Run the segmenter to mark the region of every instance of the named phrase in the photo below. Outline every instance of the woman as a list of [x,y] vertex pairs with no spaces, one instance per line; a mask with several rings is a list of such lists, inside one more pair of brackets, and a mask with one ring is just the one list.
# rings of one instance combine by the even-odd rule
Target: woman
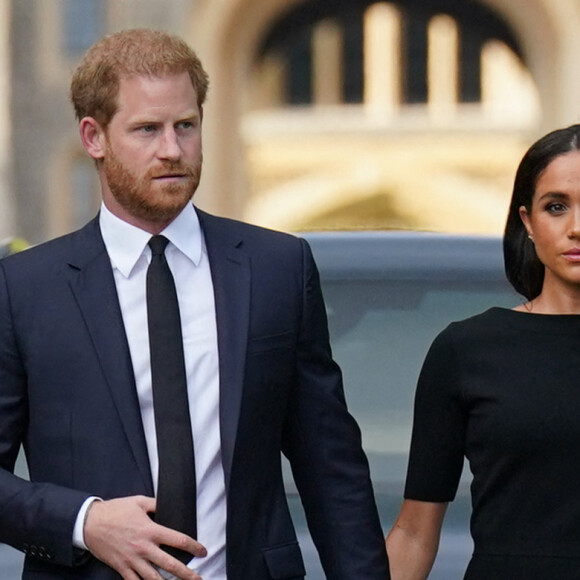
[[405,496],[400,514],[386,541],[393,580],[418,580],[427,578],[435,557],[447,502],[453,500],[466,456],[473,474],[471,530],[475,549],[464,579],[475,580],[580,580],[580,317],[580,197],[580,124],[552,132],[535,143],[525,154],[517,171],[504,238],[505,269],[510,282],[528,301],[513,309],[493,308],[472,318],[450,325],[435,339],[426,358],[417,387],[414,422]]

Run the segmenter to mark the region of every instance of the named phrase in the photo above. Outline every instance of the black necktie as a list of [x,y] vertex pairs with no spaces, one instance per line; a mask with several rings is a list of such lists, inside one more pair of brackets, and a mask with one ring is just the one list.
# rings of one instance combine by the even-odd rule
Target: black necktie
[[[157,500],[155,522],[185,533],[196,539],[196,487],[193,442],[189,410],[180,316],[175,284],[164,253],[169,240],[163,236],[157,235],[148,241],[153,255],[147,272],[146,290],[153,398],[159,464]],[[192,555],[169,547],[163,547],[170,553],[184,562],[191,560]]]

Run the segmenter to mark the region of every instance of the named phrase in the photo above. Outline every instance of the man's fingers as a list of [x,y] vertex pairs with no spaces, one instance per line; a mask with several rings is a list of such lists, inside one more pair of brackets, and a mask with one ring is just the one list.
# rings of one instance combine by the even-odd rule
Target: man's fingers
[[190,536],[155,523],[149,515],[155,508],[155,500],[143,495],[96,502],[89,511],[85,523],[85,542],[93,554],[118,572],[126,580],[160,580],[162,576],[157,569],[167,570],[179,580],[200,580],[199,576],[180,561],[162,549],[162,545],[178,548],[194,557],[201,558],[207,555],[206,548]]
[[139,506],[147,513],[151,513],[155,512],[156,506],[156,499],[151,497],[143,496],[135,496]]
[[140,580],[164,580],[162,575],[158,569],[148,561],[141,561],[135,566],[135,570],[137,573],[136,579]]
[[191,554],[194,557],[204,557],[208,554],[206,548],[200,543],[189,536],[175,531],[168,528],[164,528],[163,535],[160,535],[159,540],[159,544],[169,546]]
[[[205,547],[187,536],[183,536],[182,542],[172,534],[172,539],[166,541],[163,545],[174,547],[179,546],[179,549],[192,556],[184,563],[172,554],[162,549],[153,556],[151,560],[155,566],[161,570],[163,578],[174,577],[180,580],[198,580],[199,576],[192,570],[187,567],[188,562],[196,557],[204,557],[207,553]],[[170,575],[164,574],[164,572],[170,573]]]
[[158,573],[163,579],[170,580],[176,579],[177,580],[202,580],[200,576],[196,572],[177,560],[171,559],[164,565],[158,566]]

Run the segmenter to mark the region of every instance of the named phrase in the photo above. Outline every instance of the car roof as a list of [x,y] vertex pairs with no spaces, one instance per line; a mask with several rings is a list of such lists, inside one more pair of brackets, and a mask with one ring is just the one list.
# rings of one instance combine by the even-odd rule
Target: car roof
[[322,279],[327,280],[381,280],[386,279],[444,281],[466,279],[473,281],[505,282],[502,248],[502,241],[499,236],[446,234],[426,232],[390,231],[341,231],[300,233],[311,245]]

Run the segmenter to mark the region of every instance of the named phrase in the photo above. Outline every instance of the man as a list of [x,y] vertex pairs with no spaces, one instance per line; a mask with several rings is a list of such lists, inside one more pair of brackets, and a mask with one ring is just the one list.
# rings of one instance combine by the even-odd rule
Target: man
[[[24,579],[158,579],[172,574],[182,580],[234,580],[301,579],[306,573],[285,499],[281,473],[280,451],[288,457],[327,576],[333,580],[383,580],[388,577],[388,565],[359,430],[345,406],[339,369],[331,359],[324,307],[316,270],[308,245],[299,238],[208,215],[189,203],[200,179],[202,111],[208,79],[196,55],[182,40],[158,31],[132,30],[108,36],[89,50],[72,79],[71,94],[84,147],[97,164],[103,201],[99,216],[82,229],[0,262],[0,540],[26,552]],[[160,497],[165,464],[160,406],[175,398],[157,394],[157,367],[178,351],[184,368],[185,413],[188,444],[169,443],[169,452],[186,450],[175,471],[195,457],[194,478],[182,501],[195,497],[193,507],[186,507],[173,495],[167,503],[185,520],[198,522],[194,533],[162,523]],[[168,264],[177,297],[179,346],[157,355],[153,338],[169,316],[152,314],[148,271],[155,263]],[[11,473],[21,442],[26,450],[31,482],[20,480]],[[161,252],[153,247],[162,234]]]

